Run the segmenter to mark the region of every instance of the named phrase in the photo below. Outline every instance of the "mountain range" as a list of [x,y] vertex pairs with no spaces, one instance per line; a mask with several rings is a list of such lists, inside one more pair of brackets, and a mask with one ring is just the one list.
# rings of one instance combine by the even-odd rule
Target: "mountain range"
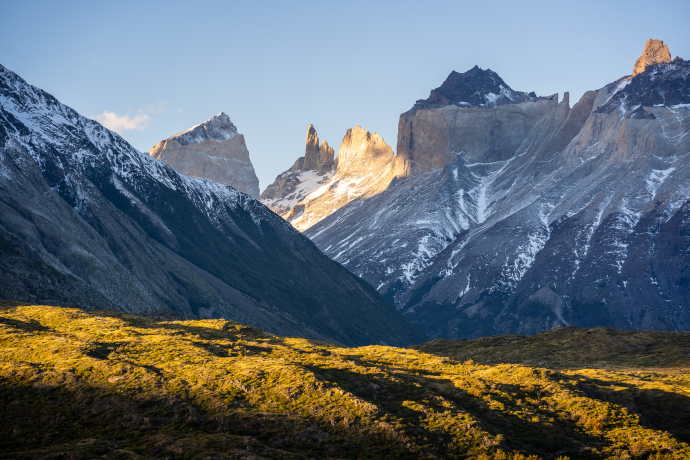
[[[545,96],[513,90],[494,72],[476,67],[464,73],[452,72],[441,86],[400,116],[396,155],[382,148],[371,154],[374,135],[348,131],[338,154],[335,174],[295,205],[285,217],[327,254],[376,288],[430,337],[467,338],[503,333],[533,334],[559,326],[609,326],[621,329],[690,330],[690,62],[672,56],[661,40],[649,40],[631,75],[584,94],[573,106],[568,94]],[[348,161],[357,157],[356,177],[346,171]]]
[[[364,281],[321,253],[312,242],[251,196],[211,180],[183,176],[163,162],[136,150],[119,136],[80,114],[0,65],[0,298],[38,303],[141,313],[171,310],[204,317],[233,319],[284,335],[298,335],[351,345],[380,344],[401,345],[423,341],[425,336]],[[218,154],[243,148],[244,142],[225,113],[159,144],[156,152],[167,161],[209,148]]]
[[166,309],[245,322],[275,333],[330,340],[349,345],[418,343],[426,337],[459,339],[506,333],[533,334],[560,326],[677,331],[690,330],[690,62],[672,56],[661,40],[648,40],[630,75],[585,94],[572,106],[568,93],[543,96],[512,89],[496,72],[475,67],[463,73],[452,72],[442,84],[400,116],[396,154],[381,136],[358,126],[347,130],[337,152],[309,125],[304,155],[260,194],[244,138],[225,112],[156,144],[146,156],[115,134],[83,117],[3,67],[0,76],[1,215],[0,220],[0,296],[8,299],[142,313]]

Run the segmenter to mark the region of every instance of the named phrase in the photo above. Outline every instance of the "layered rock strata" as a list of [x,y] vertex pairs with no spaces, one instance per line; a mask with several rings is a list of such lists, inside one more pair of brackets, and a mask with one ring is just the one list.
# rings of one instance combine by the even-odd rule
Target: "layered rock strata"
[[460,155],[474,162],[484,162],[503,161],[512,156],[533,124],[558,102],[556,96],[538,97],[533,93],[526,93],[512,90],[495,72],[475,67],[464,73],[452,72],[440,87],[432,91],[429,99],[417,101],[411,110],[400,115],[398,130],[397,153],[410,164],[410,172],[414,174],[442,168]]
[[255,198],[259,197],[259,182],[249,156],[249,152],[243,135],[239,133],[227,114],[223,112],[200,124],[160,142],[150,150],[149,156],[163,161],[175,170],[187,176],[206,178],[218,183],[230,186]]

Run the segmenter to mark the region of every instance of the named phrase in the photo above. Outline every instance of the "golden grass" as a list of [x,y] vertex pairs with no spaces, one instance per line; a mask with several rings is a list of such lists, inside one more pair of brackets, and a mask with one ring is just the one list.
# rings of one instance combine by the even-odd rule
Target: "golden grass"
[[161,321],[117,312],[85,312],[74,309],[4,303],[0,315],[0,458],[377,458],[563,459],[690,458],[688,431],[671,420],[677,407],[689,401],[690,379],[687,373],[617,372],[603,369],[563,372],[514,364],[487,365],[465,362],[417,350],[378,346],[346,348],[318,341],[269,335],[250,327],[222,320]]

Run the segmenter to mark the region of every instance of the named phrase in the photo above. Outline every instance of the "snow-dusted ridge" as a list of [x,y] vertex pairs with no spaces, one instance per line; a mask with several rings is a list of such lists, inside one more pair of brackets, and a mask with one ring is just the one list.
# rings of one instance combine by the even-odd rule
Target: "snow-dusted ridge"
[[[50,95],[24,81],[15,74],[0,65],[0,76],[10,91],[0,96],[0,104],[28,129],[26,133],[16,132],[16,139],[30,152],[36,163],[45,168],[47,159],[40,153],[44,150],[63,149],[70,154],[60,156],[60,163],[54,166],[64,170],[72,167],[95,168],[106,162],[124,183],[136,193],[145,193],[146,177],[161,183],[173,190],[181,191],[213,222],[218,226],[225,204],[233,208],[240,206],[247,210],[257,224],[268,215],[268,211],[255,200],[229,186],[219,184],[207,179],[186,177],[178,173],[161,161],[151,158],[135,149],[116,133],[109,130],[96,121],[82,116],[72,109],[60,103]],[[82,134],[96,147],[98,153],[91,149],[82,149],[72,143],[81,141]],[[218,118],[230,120],[222,111]],[[187,131],[192,134],[204,123]],[[10,92],[17,96],[9,97]]]
[[[432,337],[460,338],[499,333],[534,333],[553,327],[567,325],[690,330],[690,291],[685,287],[690,276],[690,247],[686,236],[690,230],[690,91],[690,61],[654,65],[634,77],[627,77],[588,93],[571,108],[567,93],[560,103],[542,101],[549,109],[539,115],[509,157],[487,142],[487,150],[470,152],[463,148],[451,150],[445,157],[437,151],[459,144],[472,132],[456,120],[465,120],[470,128],[493,116],[542,102],[505,103],[496,109],[482,107],[481,99],[471,111],[465,100],[453,100],[453,85],[421,102],[400,117],[406,130],[399,143],[415,161],[426,162],[427,172],[404,178],[376,196],[356,200],[314,225],[305,232],[322,250],[374,285]],[[429,158],[450,160],[440,170]],[[497,91],[479,94],[490,103]],[[500,120],[520,127],[519,117]],[[464,138],[455,138],[447,133],[460,132]],[[507,138],[496,138],[499,148]]]

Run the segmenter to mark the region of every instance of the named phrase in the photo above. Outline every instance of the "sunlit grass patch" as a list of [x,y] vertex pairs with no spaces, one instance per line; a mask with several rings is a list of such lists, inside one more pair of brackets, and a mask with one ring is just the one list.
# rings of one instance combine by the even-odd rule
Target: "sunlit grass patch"
[[113,312],[87,312],[65,308],[6,304],[0,310],[0,457],[48,457],[57,452],[74,452],[73,456],[200,458],[468,458],[498,459],[615,458],[688,458],[688,432],[678,423],[656,420],[686,401],[690,381],[685,373],[618,372],[601,370],[559,371],[516,364],[479,364],[465,357],[382,346],[347,348],[319,341],[269,335],[251,327],[222,320],[189,320],[169,321]]

